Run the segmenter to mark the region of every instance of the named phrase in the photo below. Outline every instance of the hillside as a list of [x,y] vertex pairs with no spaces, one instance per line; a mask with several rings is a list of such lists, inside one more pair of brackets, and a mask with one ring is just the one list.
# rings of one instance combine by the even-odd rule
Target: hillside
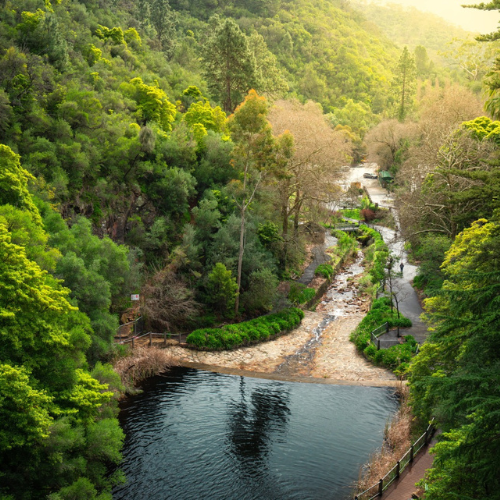
[[341,1],[317,0],[313,2],[304,1],[246,2],[219,2],[216,7],[210,2],[184,2],[172,0],[172,7],[181,13],[179,26],[183,29],[191,29],[195,34],[195,39],[199,39],[208,13],[234,17],[242,29],[248,35],[255,31],[262,35],[269,49],[275,56],[286,76],[291,92],[303,98],[319,101],[327,111],[334,107],[342,107],[350,98],[370,105],[374,113],[380,113],[384,108],[388,86],[391,76],[391,69],[397,60],[398,54],[393,44],[383,35],[374,33],[366,27],[364,17]]
[[467,39],[468,32],[436,15],[429,12],[424,12],[413,6],[404,6],[394,3],[383,5],[372,3],[367,0],[356,0],[353,4],[368,20],[380,28],[381,32],[398,45],[402,46],[406,45],[412,49],[419,45],[423,46],[433,55],[445,48],[446,44],[454,38]]

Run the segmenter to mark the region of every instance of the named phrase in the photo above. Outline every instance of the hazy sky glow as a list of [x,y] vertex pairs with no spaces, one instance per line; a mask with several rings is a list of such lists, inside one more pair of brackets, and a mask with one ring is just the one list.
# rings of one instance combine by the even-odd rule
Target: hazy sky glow
[[381,4],[392,3],[396,3],[407,6],[413,6],[423,11],[431,12],[440,16],[448,21],[460,26],[466,30],[483,33],[489,33],[497,30],[498,23],[500,20],[500,13],[497,11],[483,11],[461,7],[462,4],[477,4],[481,1],[467,0],[371,0],[375,3]]

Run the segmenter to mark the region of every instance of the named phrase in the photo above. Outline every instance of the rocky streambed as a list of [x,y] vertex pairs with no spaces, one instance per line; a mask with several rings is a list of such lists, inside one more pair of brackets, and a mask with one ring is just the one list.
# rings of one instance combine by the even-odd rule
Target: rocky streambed
[[289,334],[255,346],[241,348],[231,351],[213,352],[195,351],[177,346],[170,347],[171,352],[176,361],[181,365],[228,373],[276,379],[310,381],[329,383],[378,386],[393,386],[398,384],[397,378],[387,370],[374,366],[358,353],[354,345],[349,340],[350,333],[355,329],[364,316],[369,306],[368,302],[357,294],[356,278],[363,272],[362,260],[363,256],[360,251],[354,261],[348,264],[338,273],[317,307],[315,312],[307,311],[300,327]]

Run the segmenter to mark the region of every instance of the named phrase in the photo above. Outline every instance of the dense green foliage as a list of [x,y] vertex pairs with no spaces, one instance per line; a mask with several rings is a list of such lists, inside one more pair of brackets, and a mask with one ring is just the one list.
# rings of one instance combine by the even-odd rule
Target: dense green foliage
[[[42,219],[27,189],[28,174],[19,166],[19,159],[9,148],[2,146],[5,161],[0,165],[3,179],[0,197],[0,315],[0,496],[14,494],[16,498],[46,498],[50,493],[55,498],[74,498],[75,492],[87,491],[85,498],[107,498],[112,485],[122,480],[121,472],[109,475],[106,467],[121,460],[120,451],[124,436],[116,418],[117,408],[113,392],[108,390],[108,383],[116,386],[117,377],[109,376],[110,368],[99,364],[94,378],[88,371],[85,355],[92,343],[91,320],[70,303],[70,290],[29,257],[42,261],[49,268],[64,261],[58,252],[47,248],[48,236],[42,228]],[[13,239],[22,242],[26,247],[13,243]],[[100,279],[97,268],[94,276]],[[32,241],[37,248],[30,247]]]
[[453,496],[477,499],[490,497],[495,498],[500,485],[498,473],[498,413],[500,409],[500,397],[497,380],[500,375],[499,314],[499,257],[498,253],[500,233],[498,221],[479,220],[457,237],[447,253],[442,268],[446,279],[439,294],[426,301],[426,309],[433,332],[411,367],[410,376],[413,405],[417,416],[426,420],[434,415],[444,431],[442,440],[435,448],[436,458],[427,480],[429,498],[441,500]]
[[326,279],[331,279],[331,278],[335,273],[334,267],[329,264],[322,264],[317,267],[315,271],[315,275],[320,275],[324,277]]
[[416,343],[412,336],[405,337],[405,343],[400,345],[377,351],[376,347],[371,344],[371,332],[385,323],[388,323],[389,327],[412,327],[411,320],[399,315],[395,308],[391,308],[391,299],[387,297],[382,297],[374,301],[370,310],[351,335],[351,340],[356,346],[358,350],[364,352],[366,356],[375,362],[400,373],[402,373],[407,366],[400,367],[401,364],[409,362],[415,350]]
[[358,238],[362,245],[368,247],[365,251],[365,259],[369,265],[369,273],[372,283],[373,284],[377,284],[384,279],[386,266],[389,255],[389,250],[380,233],[374,229],[367,226],[361,225],[360,228],[361,233]]
[[230,349],[266,340],[279,334],[293,329],[299,325],[304,316],[303,311],[297,308],[283,309],[278,313],[260,317],[252,320],[219,328],[211,328],[195,330],[187,338],[188,345],[201,349],[212,350],[221,350]]
[[[330,197],[338,166],[363,155],[362,137],[385,115],[393,113],[396,101],[398,49],[364,16],[342,0],[205,1],[163,0],[4,0],[0,2],[0,396],[0,496],[61,499],[109,499],[111,486],[122,479],[120,473],[110,474],[106,467],[119,462],[123,436],[115,418],[119,382],[107,364],[119,352],[113,341],[120,313],[130,307],[129,294],[141,292],[141,310],[152,328],[173,331],[214,324],[234,315],[249,318],[276,310],[278,280],[290,276],[303,258],[304,238],[300,223],[320,218],[323,201],[314,200],[323,186]],[[195,331],[190,342],[200,348],[221,349],[251,343],[295,327],[304,316],[300,310],[293,309],[219,329]],[[479,215],[486,215],[496,205],[498,185],[493,162],[487,176],[483,173],[467,174],[473,185],[463,196],[446,199],[445,210],[454,203],[466,208],[471,198],[479,197],[484,208],[465,210],[454,229],[453,236]],[[388,252],[377,232],[362,227],[364,241],[373,240],[367,252],[372,282],[382,279]],[[296,98],[294,111],[284,118],[279,136],[266,119],[271,101],[285,96]],[[478,143],[497,144],[496,125],[482,120],[464,126]],[[338,244],[331,263],[334,268],[356,245],[354,238],[337,231]],[[414,51],[418,78],[431,78],[434,69],[423,46]],[[314,297],[315,290],[292,285],[289,300],[303,304]],[[400,166],[411,142],[398,136],[390,159]],[[333,160],[330,150],[312,145],[311,138],[324,140],[339,156]],[[407,351],[379,361],[392,366]],[[309,119],[292,128],[299,110]],[[444,185],[429,181],[429,192]],[[319,270],[331,278],[330,264]],[[404,97],[404,114],[411,110]]]
[[305,304],[315,297],[316,291],[314,288],[310,288],[300,283],[294,282],[290,284],[290,289],[288,297],[291,302],[296,305],[300,305]]

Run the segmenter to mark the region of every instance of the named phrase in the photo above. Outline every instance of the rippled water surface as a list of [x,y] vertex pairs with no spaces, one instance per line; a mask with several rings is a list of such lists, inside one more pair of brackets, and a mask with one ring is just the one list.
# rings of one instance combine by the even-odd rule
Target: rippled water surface
[[168,375],[151,379],[143,386],[144,392],[127,400],[121,407],[120,419],[127,436],[122,467],[128,479],[127,483],[114,491],[113,499],[184,500],[260,499],[343,500],[350,491],[349,487],[357,477],[359,468],[381,443],[385,423],[396,409],[397,402],[392,389],[291,383],[249,378],[178,368]]

